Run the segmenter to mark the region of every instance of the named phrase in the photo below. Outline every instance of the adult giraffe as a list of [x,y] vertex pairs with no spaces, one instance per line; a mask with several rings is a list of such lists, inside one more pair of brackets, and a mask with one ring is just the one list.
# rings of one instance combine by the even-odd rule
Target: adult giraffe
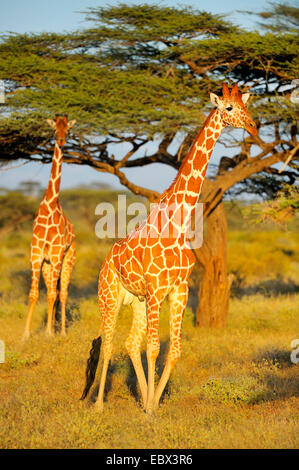
[[[151,413],[158,404],[171,372],[180,355],[181,347],[181,324],[188,296],[188,280],[195,262],[194,256],[186,239],[187,228],[195,209],[213,148],[222,130],[229,125],[246,129],[252,136],[257,134],[256,126],[245,106],[250,93],[240,94],[235,83],[230,93],[228,86],[224,83],[222,98],[212,93],[209,98],[216,107],[210,113],[183,162],[173,184],[162,195],[146,219],[136,230],[123,239],[114,244],[100,272],[98,294],[99,304],[103,319],[104,338],[103,349],[103,367],[101,376],[99,393],[96,405],[101,410],[103,406],[104,389],[109,362],[112,354],[112,339],[118,312],[122,304],[131,304],[133,309],[133,323],[126,343],[126,347],[133,363],[141,391],[143,402],[146,412]],[[156,391],[154,391],[155,362],[158,355],[160,346],[158,333],[159,317],[161,305],[167,294],[169,298],[170,312],[170,344],[165,366]],[[94,379],[100,352],[101,335],[93,343],[86,369],[86,385],[81,399],[85,398]],[[147,329],[147,344],[148,382],[146,380],[141,360],[140,348]]]
[[60,288],[59,297],[61,304],[61,333],[65,336],[65,306],[67,298],[67,291],[70,278],[75,259],[75,236],[73,226],[66,217],[59,203],[59,192],[63,157],[61,147],[65,145],[67,131],[75,124],[75,120],[68,122],[67,116],[61,118],[58,114],[55,121],[47,119],[48,124],[55,130],[56,139],[49,183],[41,203],[33,225],[33,236],[31,246],[31,267],[32,271],[27,320],[23,336],[24,340],[29,338],[32,317],[39,294],[39,285],[40,271],[42,270],[47,289],[48,309],[47,333],[50,337],[54,332],[55,310],[55,304],[57,297],[57,284],[60,277]]

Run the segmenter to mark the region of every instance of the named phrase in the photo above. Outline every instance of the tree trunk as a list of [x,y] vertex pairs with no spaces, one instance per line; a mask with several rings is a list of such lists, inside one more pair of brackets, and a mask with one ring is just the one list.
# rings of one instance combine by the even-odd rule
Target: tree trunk
[[203,271],[203,275],[198,292],[198,305],[196,315],[196,326],[213,327],[224,327],[226,323],[229,301],[230,289],[232,280],[232,276],[228,276],[227,271],[227,224],[225,210],[222,201],[207,218],[207,234],[201,248],[194,251],[197,259]]

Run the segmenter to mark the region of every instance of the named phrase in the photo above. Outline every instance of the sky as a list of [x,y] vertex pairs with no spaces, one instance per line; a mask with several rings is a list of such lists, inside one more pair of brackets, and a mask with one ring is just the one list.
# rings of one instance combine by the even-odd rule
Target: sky
[[[113,0],[106,1],[94,0],[0,0],[0,29],[2,33],[9,32],[24,33],[55,32],[59,33],[91,27],[91,23],[86,21],[84,11],[91,7],[115,5],[120,2]],[[254,18],[250,15],[244,15],[236,11],[236,6],[240,10],[260,11],[267,8],[268,2],[264,0],[237,0],[228,0],[224,1],[216,0],[203,1],[193,0],[167,0],[158,2],[162,5],[173,6],[191,6],[197,9],[207,10],[215,14],[227,14],[229,19],[236,24],[248,29],[255,28]],[[126,170],[127,177],[136,184],[161,192],[170,185],[176,174],[175,170],[165,165],[156,163],[146,167]],[[7,171],[0,171],[0,186],[12,189],[17,188],[20,182],[27,180],[39,181],[44,188],[47,184],[50,172],[50,165],[44,165],[37,163],[31,163],[20,167],[17,161],[13,168]],[[87,185],[93,182],[101,182],[110,184],[116,188],[121,188],[116,177],[104,173],[100,173],[90,168],[68,164],[64,164],[61,185],[61,190],[83,184]],[[222,155],[230,155],[218,142],[215,148],[212,158],[215,163]],[[149,0],[140,1],[136,0],[126,2],[130,4],[156,3]]]

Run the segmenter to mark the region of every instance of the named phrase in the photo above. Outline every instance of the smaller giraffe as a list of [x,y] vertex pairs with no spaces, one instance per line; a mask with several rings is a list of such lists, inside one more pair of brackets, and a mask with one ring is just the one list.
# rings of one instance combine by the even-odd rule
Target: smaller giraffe
[[61,118],[58,114],[55,121],[48,119],[48,124],[55,130],[56,139],[49,183],[41,203],[33,225],[33,236],[31,246],[31,268],[32,272],[28,311],[25,329],[23,336],[24,341],[30,337],[30,328],[32,317],[39,294],[39,285],[40,271],[42,271],[47,290],[48,306],[48,316],[46,332],[49,336],[53,335],[55,319],[55,308],[57,297],[57,285],[60,278],[60,287],[59,298],[61,305],[61,334],[65,336],[65,320],[66,316],[65,307],[69,282],[75,259],[75,236],[73,226],[65,215],[58,200],[61,177],[61,170],[63,158],[61,147],[65,145],[67,131],[75,124],[75,120],[68,122],[67,116]]

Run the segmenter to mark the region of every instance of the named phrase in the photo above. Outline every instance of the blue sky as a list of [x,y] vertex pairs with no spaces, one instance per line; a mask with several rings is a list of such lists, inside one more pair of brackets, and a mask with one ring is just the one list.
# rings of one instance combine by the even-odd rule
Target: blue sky
[[[0,31],[12,31],[21,33],[28,32],[35,32],[50,31],[61,32],[85,27],[87,23],[84,18],[84,14],[79,13],[88,9],[88,7],[92,7],[118,4],[120,2],[113,0],[106,1],[96,0],[17,0],[1,0]],[[186,5],[190,5],[197,9],[210,11],[211,13],[228,14],[230,19],[237,23],[241,22],[244,27],[251,27],[254,23],[253,18],[241,14],[236,11],[236,5],[238,10],[261,11],[268,3],[264,0],[228,0],[224,1],[216,0],[203,1],[193,0],[168,0],[156,2],[150,0],[138,1],[140,0],[126,2],[122,0],[123,3],[133,4],[154,3],[159,3],[171,6]]]
[[[82,12],[91,7],[110,5],[116,5],[118,1],[111,0],[107,1],[95,0],[11,0],[5,1],[0,2],[0,31],[5,32],[15,32],[19,33],[32,32],[64,32],[83,28],[90,26],[90,22],[85,21],[85,16]],[[183,0],[167,0],[158,3],[172,6],[189,5],[197,9],[207,10],[212,13],[227,14],[230,20],[246,28],[254,28],[254,22],[253,17],[236,12],[236,4],[238,10],[260,11],[267,7],[268,2],[263,0],[237,0],[228,0],[224,1],[214,0],[205,1]],[[170,185],[176,173],[173,169],[161,164],[154,164],[144,168],[139,168],[127,170],[128,178],[139,185],[148,187],[161,192]],[[11,188],[16,188],[20,182],[28,179],[40,182],[43,186],[47,185],[51,165],[42,165],[35,162],[3,172],[0,169],[0,186]],[[96,181],[109,183],[118,188],[120,187],[116,178],[110,175],[97,172],[91,169],[78,166],[64,164],[63,169],[61,188],[67,188]],[[223,149],[221,145],[217,144],[212,157],[214,162],[222,155],[229,155],[228,151]],[[135,0],[127,4],[146,3],[155,3],[157,2]]]

